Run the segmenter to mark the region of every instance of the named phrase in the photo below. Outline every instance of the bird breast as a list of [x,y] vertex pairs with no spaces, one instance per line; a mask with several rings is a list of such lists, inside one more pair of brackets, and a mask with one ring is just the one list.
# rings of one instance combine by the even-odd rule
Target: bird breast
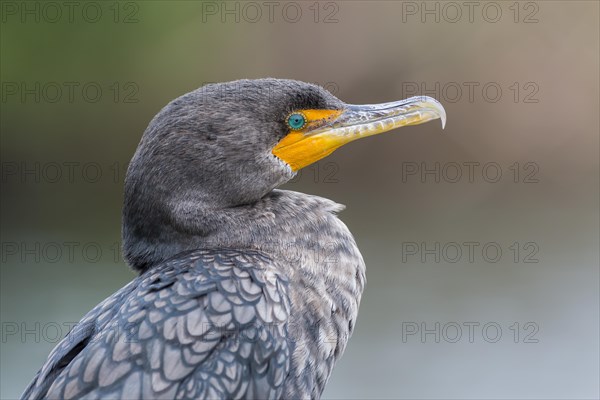
[[353,330],[365,281],[365,264],[354,240],[346,225],[335,215],[345,207],[326,199],[296,192],[276,190],[248,209],[230,214],[222,220],[233,226],[215,230],[222,233],[212,238],[220,246],[257,249],[269,254],[277,263],[282,275],[287,277],[289,283],[288,292],[291,311],[288,323],[288,334],[293,350],[289,386],[285,390],[289,397],[297,398],[301,394],[313,398],[319,398],[336,361],[340,357]]

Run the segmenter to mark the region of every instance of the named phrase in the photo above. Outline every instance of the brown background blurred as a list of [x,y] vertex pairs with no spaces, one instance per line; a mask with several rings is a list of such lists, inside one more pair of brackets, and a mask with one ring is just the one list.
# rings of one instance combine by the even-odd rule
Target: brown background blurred
[[348,205],[341,217],[353,232],[367,262],[369,279],[355,333],[324,394],[324,398],[598,398],[599,254],[599,3],[595,1],[472,2],[335,1],[259,2],[80,2],[71,9],[64,2],[1,2],[1,91],[2,222],[0,398],[17,398],[69,325],[133,277],[118,255],[123,178],[126,165],[151,117],[168,101],[205,83],[268,76],[297,79],[321,84],[347,103],[387,102],[420,93],[435,96],[445,105],[449,117],[445,132],[435,122],[352,143],[305,171],[286,188],[324,196]]

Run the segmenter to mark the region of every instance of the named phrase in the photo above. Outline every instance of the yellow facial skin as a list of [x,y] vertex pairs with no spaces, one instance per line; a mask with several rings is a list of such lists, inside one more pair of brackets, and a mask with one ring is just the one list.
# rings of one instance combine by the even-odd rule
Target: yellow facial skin
[[309,131],[314,130],[327,124],[330,124],[342,114],[343,110],[317,110],[309,109],[307,110],[299,110],[307,119],[306,125],[300,130],[292,130],[273,148],[272,153],[285,162],[295,171],[305,167],[327,156],[344,143],[336,145],[337,139],[334,137],[320,137],[307,135]]
[[299,130],[292,130],[273,148],[272,153],[280,159],[287,163],[293,171],[297,171],[325,157],[343,145],[352,141],[384,132],[400,127],[419,124],[438,118],[442,120],[442,128],[445,124],[446,116],[443,106],[435,99],[425,96],[421,96],[395,102],[364,106],[348,105],[343,109],[325,110],[308,109],[295,111],[303,114],[307,120],[305,126]]

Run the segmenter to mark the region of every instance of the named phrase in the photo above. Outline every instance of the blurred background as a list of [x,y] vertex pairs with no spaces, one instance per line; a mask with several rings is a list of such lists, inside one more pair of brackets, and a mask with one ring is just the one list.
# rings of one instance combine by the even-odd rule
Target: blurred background
[[231,2],[27,2],[1,2],[1,234],[2,238],[0,398],[17,398],[59,340],[82,315],[134,277],[120,256],[120,217],[125,169],[148,122],[169,100],[207,83],[258,77],[292,78],[320,84],[348,103],[385,102],[424,93],[442,101],[449,117],[444,132],[437,122],[404,129],[353,143],[303,171],[287,188],[330,198],[348,207],[340,216],[355,236],[367,264],[368,281],[355,333],[323,396],[328,399],[371,398],[410,399],[599,398],[599,3],[594,1],[460,2],[361,1]]

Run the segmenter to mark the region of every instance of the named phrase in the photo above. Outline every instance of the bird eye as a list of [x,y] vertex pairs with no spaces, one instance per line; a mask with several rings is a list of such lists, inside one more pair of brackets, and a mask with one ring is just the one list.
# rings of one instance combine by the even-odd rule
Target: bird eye
[[291,114],[290,114],[287,119],[287,123],[289,127],[293,130],[299,130],[303,128],[306,124],[306,118],[302,113],[296,112]]

